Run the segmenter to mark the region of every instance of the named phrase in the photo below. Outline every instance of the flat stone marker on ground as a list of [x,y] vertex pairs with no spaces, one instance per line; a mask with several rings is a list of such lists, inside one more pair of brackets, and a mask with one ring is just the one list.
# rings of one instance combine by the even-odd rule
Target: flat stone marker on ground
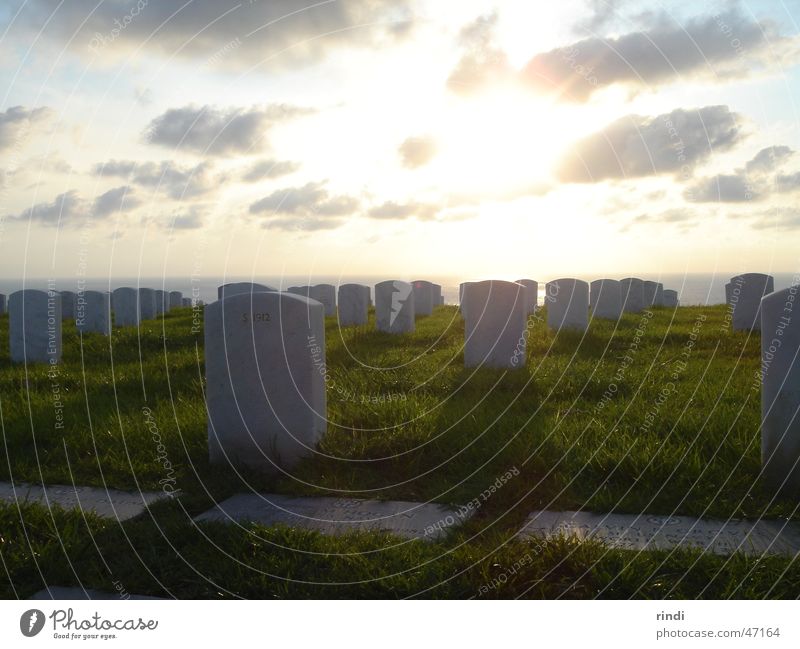
[[340,326],[359,326],[367,324],[368,316],[369,287],[353,283],[340,285],[338,289],[338,317]]
[[410,333],[415,331],[415,302],[412,284],[397,280],[390,280],[375,284],[376,328],[380,331],[391,333]]
[[731,278],[731,301],[728,308],[732,310],[732,327],[734,331],[748,331],[761,329],[761,300],[764,296],[774,292],[774,280],[772,276],[759,273],[748,273]]
[[676,290],[666,289],[663,292],[662,306],[670,308],[675,308],[679,306],[678,294]]
[[538,282],[530,279],[520,279],[515,282],[526,287],[527,291],[526,295],[527,309],[527,315],[535,314],[538,300]]
[[79,295],[76,307],[76,326],[81,333],[97,332],[107,336],[111,334],[111,303],[110,294],[98,291],[86,291]]
[[526,339],[523,334],[526,326],[528,302],[528,288],[515,282],[488,280],[468,284],[464,290],[463,300],[466,305],[464,360],[465,367],[519,368],[524,366],[526,361]]
[[92,512],[101,517],[123,521],[135,517],[144,511],[146,507],[160,500],[171,496],[163,491],[151,492],[131,492],[95,487],[60,485],[46,485],[22,483],[17,485],[7,482],[0,482],[0,501],[10,504],[27,504],[34,503],[44,506],[57,505],[65,509],[78,509]]
[[548,327],[557,331],[564,329],[572,329],[585,332],[588,327],[589,287],[587,282],[571,278],[562,278],[547,283],[546,288],[547,321]]
[[135,326],[139,324],[140,320],[137,289],[129,287],[121,287],[114,290],[113,295],[114,324],[118,326]]
[[420,316],[427,316],[431,315],[434,307],[434,297],[435,293],[434,284],[425,280],[414,280],[412,283],[414,295],[414,301],[415,315]]
[[671,550],[677,548],[701,549],[709,553],[727,555],[737,551],[754,555],[794,555],[800,552],[800,524],[781,521],[743,521],[705,520],[681,516],[665,516],[614,514],[600,514],[588,512],[563,512],[537,511],[531,513],[520,533],[521,537],[555,538],[561,536],[574,537],[579,540],[593,539],[616,549],[639,551],[644,550]]
[[593,317],[600,318],[617,320],[621,317],[623,310],[621,289],[619,281],[611,279],[599,279],[591,282],[590,287],[590,306],[592,310]]
[[139,298],[140,320],[146,320],[155,318],[156,314],[156,297],[154,289],[146,288],[139,288]]
[[181,291],[170,291],[169,294],[169,305],[170,309],[173,308],[181,308],[182,304],[183,297]]
[[272,494],[249,494],[236,494],[195,518],[195,522],[252,522],[268,526],[279,524],[318,531],[324,534],[339,535],[361,531],[385,531],[405,538],[433,540],[441,536],[450,528],[461,523],[469,517],[472,511],[465,508],[455,510],[439,504],[395,501],[376,501],[329,497],[295,497]]
[[218,299],[220,300],[226,297],[241,294],[246,294],[277,290],[272,287],[258,283],[246,282],[236,282],[222,285],[218,287]]
[[320,284],[310,287],[308,298],[309,297],[323,304],[326,317],[336,316],[336,288],[330,284]]
[[620,281],[620,287],[624,313],[639,313],[643,310],[645,305],[644,286],[643,280],[636,278],[625,278]]
[[265,292],[232,295],[205,307],[205,348],[209,447],[210,459],[213,464],[250,466],[271,474],[289,468],[301,458],[312,454],[326,430],[325,337],[323,306],[316,301],[283,292]]
[[796,285],[766,296],[761,301],[761,410],[762,414],[761,445],[763,473],[766,481],[773,489],[790,494],[800,494],[800,286]]
[[167,598],[138,595],[119,592],[116,593],[76,587],[49,586],[44,589],[37,592],[28,599],[33,600],[162,600]]
[[42,291],[31,289],[25,289],[11,294],[9,298],[9,335],[10,357],[13,362],[40,363],[56,364],[60,361],[62,350],[62,334],[61,295],[54,291]]
[[75,304],[77,297],[77,293],[70,291],[60,291],[61,299],[61,306],[62,310],[61,313],[62,319],[75,319]]

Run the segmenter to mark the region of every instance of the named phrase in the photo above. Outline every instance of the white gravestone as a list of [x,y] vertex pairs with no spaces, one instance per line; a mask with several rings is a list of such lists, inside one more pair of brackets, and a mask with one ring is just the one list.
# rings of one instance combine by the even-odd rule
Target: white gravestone
[[6,314],[7,310],[7,298],[5,294],[0,294],[0,315],[2,315]]
[[169,303],[170,309],[175,308],[181,308],[182,304],[183,297],[181,291],[171,291],[169,294]]
[[349,283],[340,285],[338,289],[338,317],[340,326],[358,326],[367,324],[368,318],[368,310],[369,288],[362,285]]
[[319,284],[310,287],[308,297],[317,301],[324,305],[325,317],[336,316],[336,288],[330,284]]
[[191,307],[192,305],[192,299],[187,297],[182,297],[181,300],[181,306],[185,308],[187,307]]
[[75,319],[75,305],[77,298],[77,293],[70,291],[60,291],[61,299],[61,313],[62,319]]
[[247,282],[237,282],[222,285],[218,287],[218,299],[222,299],[225,297],[229,297],[234,295],[256,293],[277,290],[269,286],[257,283]]
[[585,331],[588,327],[589,291],[589,286],[587,282],[571,278],[563,278],[546,283],[547,322],[548,327],[557,331],[563,329],[570,329]]
[[165,309],[168,294],[164,290],[158,289],[154,289],[155,313],[156,316],[164,314],[167,309]]
[[590,288],[591,292],[590,299],[590,303],[593,317],[600,318],[617,320],[621,317],[623,310],[621,289],[619,281],[611,279],[599,279],[591,282]]
[[800,494],[800,286],[796,285],[766,296],[761,301],[761,402],[762,414],[761,443],[763,474],[770,487],[792,494]]
[[434,283],[433,286],[433,302],[434,308],[443,304],[442,287],[441,285]]
[[465,288],[463,298],[466,305],[464,361],[466,367],[518,368],[525,366],[526,354],[526,339],[524,335],[527,319],[528,299],[528,289],[523,285],[513,282],[494,280],[469,283]]
[[676,308],[679,304],[678,298],[678,294],[676,290],[666,289],[663,292],[662,306],[670,308]]
[[656,292],[653,304],[653,306],[664,306],[664,299],[663,297],[664,287],[663,283],[658,282],[656,286]]
[[154,289],[146,288],[138,288],[139,296],[139,306],[140,320],[146,320],[155,318],[156,314],[156,297]]
[[10,358],[14,362],[57,364],[60,360],[62,351],[62,329],[61,296],[58,292],[26,289],[11,294],[9,298],[9,328]]
[[234,295],[208,305],[205,310],[205,348],[209,447],[210,459],[213,464],[245,465],[270,473],[289,468],[302,458],[313,454],[315,447],[326,431],[325,338],[323,306],[315,301],[283,292],[265,292]]
[[758,330],[761,325],[760,310],[762,297],[774,292],[774,280],[772,276],[759,273],[747,273],[731,278],[732,326],[734,331],[745,331]]
[[79,295],[79,300],[76,309],[76,326],[81,333],[97,332],[107,336],[111,334],[111,302],[109,293],[97,291],[86,291]]
[[420,316],[428,316],[432,314],[434,303],[434,296],[435,292],[433,283],[423,280],[414,280],[412,282],[414,297],[414,301],[415,315]]
[[636,278],[625,278],[620,281],[620,286],[624,312],[629,313],[639,313],[643,310],[645,305],[644,284],[643,280]]
[[643,282],[644,300],[644,306],[662,306],[663,296],[663,284],[653,281],[648,280]]
[[464,299],[464,294],[466,286],[474,282],[464,282],[459,284],[459,308],[462,318],[466,319],[466,311]]
[[129,287],[121,287],[114,290],[113,295],[114,323],[118,326],[134,326],[138,325],[140,320],[138,304],[138,293],[137,289]]
[[527,305],[526,309],[528,314],[535,314],[538,300],[538,282],[530,279],[520,279],[515,282],[526,287],[527,291]]
[[410,333],[415,331],[415,305],[413,287],[410,283],[397,280],[390,280],[376,284],[374,292],[375,296],[376,326],[379,331],[391,333]]

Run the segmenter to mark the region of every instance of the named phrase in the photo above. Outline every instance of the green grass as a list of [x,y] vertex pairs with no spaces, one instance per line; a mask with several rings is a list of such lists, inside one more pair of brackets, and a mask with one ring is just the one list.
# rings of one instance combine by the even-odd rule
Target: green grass
[[[110,339],[64,331],[64,356],[56,378],[63,406],[63,427],[58,429],[48,369],[10,365],[7,347],[0,348],[0,412],[4,442],[0,451],[0,479],[158,489],[160,480],[173,476],[181,497],[123,525],[27,507],[22,522],[16,508],[0,507],[0,552],[9,582],[0,584],[0,597],[26,596],[41,586],[43,573],[50,584],[78,583],[109,590],[116,579],[131,593],[172,594],[182,597],[520,597],[794,597],[800,590],[800,569],[786,558],[706,557],[690,552],[636,554],[561,541],[539,545],[514,538],[528,512],[542,508],[726,517],[798,518],[796,501],[774,497],[760,481],[759,392],[752,379],[759,366],[759,338],[723,331],[725,307],[654,309],[651,318],[628,314],[618,323],[594,321],[586,335],[550,333],[542,320],[530,318],[527,366],[511,372],[463,368],[463,323],[454,307],[441,307],[431,317],[418,319],[415,335],[393,336],[368,328],[339,330],[334,318],[327,321],[328,429],[317,456],[295,468],[295,481],[234,472],[208,465],[203,394],[202,333],[192,333],[191,309],[179,309],[140,328],[116,329]],[[297,530],[191,524],[190,518],[216,499],[253,488],[287,493],[433,501],[460,505],[478,497],[481,504],[472,520],[441,541],[404,543],[384,534],[364,534],[335,539]],[[484,501],[480,495],[509,469],[518,474]],[[7,318],[0,318],[0,340],[7,340]],[[507,575],[495,589],[485,587],[501,574]]]

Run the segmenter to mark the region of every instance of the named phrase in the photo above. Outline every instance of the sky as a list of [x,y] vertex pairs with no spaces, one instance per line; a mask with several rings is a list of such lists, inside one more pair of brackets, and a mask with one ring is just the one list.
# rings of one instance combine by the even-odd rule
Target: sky
[[615,276],[705,272],[800,272],[800,124],[798,117],[800,4],[796,2],[627,2],[623,0],[565,0],[559,3],[390,0],[5,0],[0,7],[0,271],[5,277],[266,276],[286,275],[418,277],[440,275],[496,279]]

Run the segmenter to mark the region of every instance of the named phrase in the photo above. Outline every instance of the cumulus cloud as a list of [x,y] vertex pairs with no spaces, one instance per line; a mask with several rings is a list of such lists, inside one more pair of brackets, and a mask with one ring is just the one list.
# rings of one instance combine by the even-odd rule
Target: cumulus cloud
[[153,162],[149,161],[141,163],[129,160],[111,160],[95,166],[94,173],[101,176],[123,178],[134,184],[163,192],[174,199],[183,199],[203,195],[218,189],[227,179],[227,175],[214,173],[214,163],[206,161],[193,166],[182,166],[172,161]]
[[464,26],[459,34],[458,43],[462,51],[461,58],[447,79],[447,87],[455,93],[466,95],[477,92],[487,85],[505,79],[512,71],[507,55],[495,41],[495,32],[498,19],[497,11],[480,16],[474,21]]
[[344,223],[344,217],[354,214],[360,208],[360,201],[355,197],[344,195],[331,195],[323,182],[310,182],[301,187],[283,188],[249,205],[249,213],[263,217],[265,226],[283,230],[304,230],[308,231],[335,228]]
[[539,89],[556,90],[563,98],[575,101],[586,101],[597,89],[616,84],[638,87],[651,87],[691,77],[702,77],[713,81],[744,77],[775,64],[797,59],[798,38],[782,36],[775,24],[760,23],[735,11],[695,18],[682,25],[665,15],[655,18],[655,25],[649,29],[625,34],[615,38],[593,37],[535,55],[521,72],[523,81]]
[[0,113],[0,151],[11,149],[27,137],[33,129],[46,123],[55,113],[48,107],[28,108],[21,106],[14,106]]
[[88,214],[87,205],[75,189],[56,196],[52,202],[45,202],[39,203],[11,218],[20,221],[30,221],[50,226],[61,225],[71,225],[74,221],[85,219]]
[[300,168],[300,163],[289,161],[281,161],[270,159],[259,161],[249,166],[245,171],[241,177],[242,181],[250,183],[266,179],[276,178],[290,174]]
[[414,217],[420,220],[429,220],[435,217],[439,209],[437,206],[425,203],[413,202],[400,203],[392,201],[387,201],[368,210],[367,215],[371,218],[385,220],[397,220],[410,218]]
[[727,106],[709,106],[693,110],[679,108],[670,113],[652,117],[629,115],[615,121],[600,131],[578,141],[558,166],[557,175],[562,182],[588,183],[606,180],[691,172],[696,165],[708,159],[712,154],[729,150],[746,136],[741,116],[730,111]]
[[[408,33],[412,18],[409,0],[357,0],[316,2],[312,0],[264,0],[249,2],[238,0],[157,0],[110,1],[98,3],[94,0],[71,0],[56,6],[48,0],[29,0],[15,22],[15,30],[41,35],[40,39],[53,41],[59,46],[68,46],[81,55],[102,60],[124,55],[146,43],[148,50],[166,57],[180,57],[196,62],[205,60],[207,66],[243,69],[259,63],[266,68],[285,68],[312,63],[323,59],[331,50],[345,46],[378,47],[404,37]],[[238,43],[238,47],[230,48],[232,42]]]
[[747,162],[745,166],[746,173],[767,173],[777,169],[795,153],[790,147],[783,145],[764,148],[758,152],[754,158]]
[[92,208],[92,214],[97,217],[105,217],[116,212],[130,211],[139,206],[141,202],[134,194],[134,189],[129,186],[121,186],[107,191],[95,199]]
[[437,148],[435,139],[431,136],[425,136],[409,137],[401,144],[398,150],[403,166],[410,169],[417,168],[426,164],[436,155]]
[[789,231],[800,230],[800,210],[793,207],[777,207],[755,214],[750,214],[743,217],[740,215],[735,218],[749,218],[751,228],[758,230],[766,230]]
[[212,155],[251,154],[261,152],[267,146],[266,133],[277,122],[314,112],[310,109],[282,104],[273,104],[249,109],[186,106],[181,108],[170,109],[150,122],[144,134],[147,143]]
[[783,193],[786,192],[793,192],[800,188],[800,172],[793,172],[795,173],[783,174],[776,174],[774,181],[774,185],[775,191]]
[[754,200],[759,200],[762,196],[751,183],[746,175],[737,173],[735,174],[721,174],[711,177],[700,179],[688,187],[684,193],[684,198],[689,201],[700,202],[742,202]]

